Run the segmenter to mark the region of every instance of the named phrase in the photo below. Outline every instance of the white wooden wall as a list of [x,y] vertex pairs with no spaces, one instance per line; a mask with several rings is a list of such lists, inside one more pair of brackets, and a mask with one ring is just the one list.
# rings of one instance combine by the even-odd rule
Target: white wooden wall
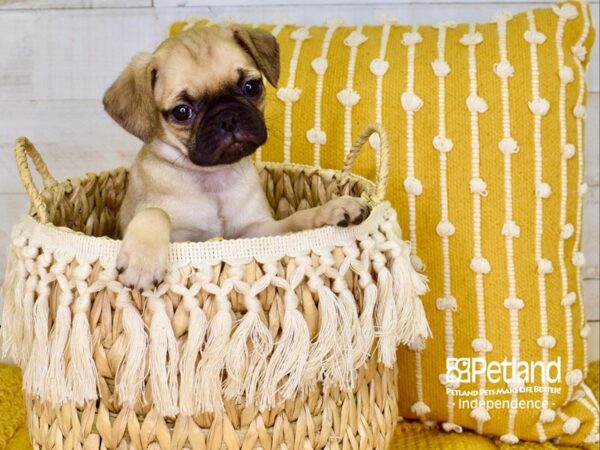
[[[52,171],[58,179],[128,164],[141,144],[113,123],[103,111],[100,99],[105,90],[135,53],[151,50],[165,37],[168,23],[191,15],[215,19],[233,17],[246,21],[264,22],[287,16],[300,23],[321,23],[327,17],[341,17],[348,23],[377,23],[382,15],[395,16],[405,23],[434,23],[444,19],[470,21],[486,19],[499,10],[519,11],[535,5],[552,3],[551,0],[524,1],[460,0],[379,0],[292,0],[287,3],[281,0],[0,0],[0,273],[4,273],[5,252],[11,226],[18,217],[26,211],[27,201],[16,173],[12,150],[13,138],[24,134],[32,139],[50,162]],[[590,75],[591,94],[589,99],[587,137],[587,181],[591,188],[586,201],[584,250],[587,257],[584,280],[587,315],[592,327],[591,358],[597,359],[600,322],[599,301],[599,130],[599,91],[598,48],[596,44]],[[598,24],[599,0],[592,0],[594,23]]]

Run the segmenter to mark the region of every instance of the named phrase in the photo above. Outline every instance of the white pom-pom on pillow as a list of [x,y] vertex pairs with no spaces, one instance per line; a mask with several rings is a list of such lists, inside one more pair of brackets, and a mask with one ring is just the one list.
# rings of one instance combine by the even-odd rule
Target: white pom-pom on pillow
[[420,110],[424,103],[422,99],[414,93],[410,92],[404,92],[401,97],[401,103],[404,110],[408,112],[409,111],[415,112]]
[[466,101],[467,107],[471,113],[485,113],[488,109],[488,105],[486,101],[481,97],[473,94],[468,97]]
[[356,105],[359,101],[361,97],[355,90],[348,88],[342,90],[337,93],[337,98],[340,103],[345,106],[352,106]]
[[514,67],[507,61],[503,61],[499,63],[497,63],[493,66],[495,74],[501,78],[505,78],[512,77],[514,74]]
[[483,42],[483,35],[479,32],[476,32],[472,33],[468,33],[463,35],[460,39],[460,43],[467,46],[473,45],[477,45],[482,42]]
[[385,60],[379,58],[375,58],[377,59],[372,60],[369,67],[370,67],[370,71],[374,74],[380,76],[384,75],[388,70],[389,68],[389,62]]
[[539,31],[533,30],[527,30],[524,34],[524,38],[527,42],[532,43],[539,45],[544,43],[547,40],[546,35]]
[[564,433],[565,433],[569,435],[575,434],[579,429],[581,425],[581,421],[577,418],[575,417],[570,417],[564,423],[562,428]]
[[326,138],[326,134],[324,131],[315,129],[316,128],[311,128],[313,129],[308,130],[306,134],[307,139],[310,143],[322,145],[326,143],[327,139]]
[[326,71],[328,67],[328,62],[326,58],[322,57],[318,57],[318,58],[313,59],[311,63],[311,66],[315,72],[316,73],[320,75],[324,74]]
[[297,88],[291,87],[282,87],[277,92],[277,97],[281,100],[285,102],[295,102],[300,98],[301,90]]
[[402,44],[406,46],[413,45],[420,43],[423,39],[420,33],[416,32],[407,32],[403,34],[402,40]]
[[537,343],[539,347],[543,348],[548,349],[554,348],[556,344],[556,339],[554,336],[548,335],[544,335],[546,336],[541,336],[537,339]]

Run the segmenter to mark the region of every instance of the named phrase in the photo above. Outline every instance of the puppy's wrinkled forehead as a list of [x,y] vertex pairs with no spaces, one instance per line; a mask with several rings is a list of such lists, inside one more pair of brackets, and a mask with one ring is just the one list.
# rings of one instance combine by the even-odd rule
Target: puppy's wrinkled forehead
[[241,79],[260,78],[260,73],[249,54],[243,50],[235,40],[230,30],[216,27],[197,27],[167,40],[154,52],[157,63],[157,77],[155,81],[154,94],[159,107],[164,108],[172,107],[185,96],[193,99],[197,99],[224,91],[233,86],[239,84]]

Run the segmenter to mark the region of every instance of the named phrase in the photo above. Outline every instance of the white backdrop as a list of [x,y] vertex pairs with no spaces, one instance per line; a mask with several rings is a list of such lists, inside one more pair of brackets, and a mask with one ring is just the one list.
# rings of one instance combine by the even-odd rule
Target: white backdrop
[[[322,23],[326,17],[340,17],[349,23],[377,23],[382,15],[395,16],[404,23],[434,23],[444,19],[466,21],[485,20],[498,10],[517,11],[553,2],[549,0],[528,1],[453,0],[382,0],[378,2],[362,0],[295,0],[286,3],[274,0],[0,0],[0,274],[4,273],[5,252],[11,225],[26,211],[27,201],[16,173],[12,150],[13,138],[26,134],[40,149],[59,179],[130,163],[140,143],[113,123],[104,112],[100,101],[102,94],[136,52],[152,50],[165,37],[168,23],[191,15],[214,19],[236,17],[242,20],[265,22],[287,16],[300,23]],[[599,301],[599,130],[599,61],[597,44],[589,77],[591,91],[588,104],[587,151],[587,182],[590,186],[584,210],[584,251],[588,260],[584,275],[586,311],[593,332],[590,358],[597,359],[600,322]],[[598,24],[599,0],[591,0],[594,22]]]

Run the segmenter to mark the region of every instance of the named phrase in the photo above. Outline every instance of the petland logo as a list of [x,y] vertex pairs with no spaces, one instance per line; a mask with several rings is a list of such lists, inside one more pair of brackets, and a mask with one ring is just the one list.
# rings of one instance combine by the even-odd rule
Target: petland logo
[[550,361],[545,364],[541,361],[534,361],[530,362],[514,359],[510,360],[506,358],[502,361],[488,361],[483,358],[446,358],[446,383],[451,384],[475,383],[484,375],[488,382],[493,384],[503,382],[510,384],[516,383],[521,384],[542,383],[553,384],[561,382],[561,359],[559,356],[556,361]]

